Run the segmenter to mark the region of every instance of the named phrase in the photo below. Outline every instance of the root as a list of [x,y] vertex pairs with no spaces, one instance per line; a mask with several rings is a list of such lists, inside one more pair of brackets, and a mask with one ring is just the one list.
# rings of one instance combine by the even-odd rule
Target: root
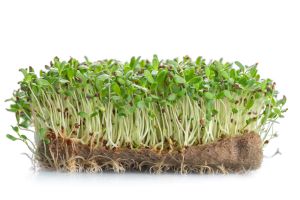
[[224,138],[216,142],[209,144],[188,147],[183,151],[158,151],[146,148],[138,149],[123,148],[119,149],[108,149],[104,147],[91,148],[89,145],[82,144],[76,141],[59,138],[54,139],[47,145],[39,145],[39,165],[43,168],[61,171],[72,172],[83,172],[94,173],[106,171],[111,171],[119,173],[123,173],[126,171],[138,171],[154,173],[174,172],[182,174],[191,173],[207,174],[216,173],[228,174],[234,172],[244,172],[252,169],[256,169],[260,166],[262,159],[262,143],[260,137],[254,133],[246,133],[246,134],[229,138]]

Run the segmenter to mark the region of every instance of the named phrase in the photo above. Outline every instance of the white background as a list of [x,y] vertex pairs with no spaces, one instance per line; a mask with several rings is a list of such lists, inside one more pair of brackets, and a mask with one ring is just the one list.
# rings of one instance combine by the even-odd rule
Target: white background
[[[256,0],[246,1],[189,1],[161,1],[120,1],[113,0],[107,1],[58,1],[9,0],[0,2],[0,102],[1,108],[0,133],[0,199],[100,199],[104,198],[135,199],[211,199],[299,199],[300,159],[299,105],[300,13],[300,7],[297,1],[286,0],[282,1],[275,0],[269,1]],[[33,171],[29,160],[20,153],[27,151],[23,144],[6,140],[5,133],[11,133],[10,126],[15,123],[13,114],[6,111],[8,104],[4,102],[17,87],[17,83],[21,78],[18,68],[32,66],[39,70],[55,56],[67,59],[71,56],[83,60],[84,55],[93,60],[107,58],[114,58],[124,61],[134,55],[150,58],[155,53],[161,58],[173,58],[178,56],[189,55],[194,58],[200,54],[208,59],[218,59],[222,57],[228,61],[238,60],[248,65],[259,62],[259,71],[264,78],[269,77],[276,80],[278,90],[288,98],[288,112],[277,129],[280,136],[265,149],[265,156],[271,156],[278,147],[283,154],[272,158],[265,158],[262,167],[258,170],[245,175],[211,175],[207,176],[189,175],[96,174],[92,175],[60,174]]]

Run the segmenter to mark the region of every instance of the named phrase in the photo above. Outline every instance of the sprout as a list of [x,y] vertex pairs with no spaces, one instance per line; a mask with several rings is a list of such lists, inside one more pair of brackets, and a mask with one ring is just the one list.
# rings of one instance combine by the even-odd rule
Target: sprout
[[99,61],[92,63],[87,59],[82,63],[72,57],[69,61],[62,61],[56,57],[45,70],[36,75],[32,67],[20,70],[24,76],[19,88],[13,94],[9,111],[14,112],[16,116],[17,125],[12,128],[16,134],[6,136],[12,140],[22,140],[34,153],[36,145],[19,132],[34,129],[36,143],[42,141],[49,143],[51,138],[49,134],[66,138],[74,138],[86,145],[92,141],[98,146],[139,148],[146,147],[162,149],[166,148],[166,143],[176,144],[178,148],[200,144],[206,144],[217,140],[222,137],[242,134],[247,130],[256,131],[267,142],[273,137],[272,126],[287,110],[284,106],[286,102],[285,96],[281,99],[277,98],[278,93],[275,89],[275,83],[270,79],[261,79],[257,71],[257,64],[250,66],[244,65],[237,61],[233,63],[225,63],[221,60],[208,63],[200,56],[194,61],[187,56],[182,59],[160,60],[154,55],[152,61],[132,57],[130,62],[122,63],[112,59]]

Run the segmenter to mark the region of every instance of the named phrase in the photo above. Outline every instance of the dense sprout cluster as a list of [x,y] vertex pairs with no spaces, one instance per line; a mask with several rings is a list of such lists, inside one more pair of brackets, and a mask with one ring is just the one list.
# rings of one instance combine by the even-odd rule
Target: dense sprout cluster
[[154,54],[152,61],[132,57],[130,62],[122,63],[116,60],[103,60],[95,62],[91,62],[87,59],[82,63],[72,57],[69,61],[61,61],[56,57],[45,70],[36,74],[32,67],[20,70],[24,76],[19,89],[14,92],[9,110],[16,113],[17,126],[13,127],[18,136],[7,135],[11,140],[23,140],[30,148],[35,149],[26,136],[20,133],[21,129],[27,130],[33,126],[37,142],[42,141],[49,142],[49,134],[66,138],[72,138],[86,144],[93,144],[97,146],[138,148],[142,147],[159,148],[178,148],[211,142],[223,136],[241,134],[247,130],[256,131],[265,141],[272,136],[271,126],[287,110],[283,108],[286,101],[285,97],[278,99],[275,84],[271,79],[261,79],[257,71],[257,65],[245,66],[239,62],[231,63],[215,60],[208,63],[200,56],[194,61],[186,55],[183,59],[161,60]]

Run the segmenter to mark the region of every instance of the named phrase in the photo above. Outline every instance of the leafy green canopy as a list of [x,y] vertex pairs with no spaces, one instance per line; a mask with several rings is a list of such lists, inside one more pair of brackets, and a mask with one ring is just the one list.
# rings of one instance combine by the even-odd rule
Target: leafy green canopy
[[161,60],[154,54],[152,61],[132,57],[130,61],[124,63],[114,60],[103,60],[95,62],[91,62],[87,59],[82,63],[72,57],[69,61],[60,61],[57,57],[37,75],[32,67],[20,70],[24,76],[19,89],[14,92],[9,110],[16,114],[17,126],[13,127],[18,136],[6,135],[13,140],[23,140],[29,147],[30,143],[25,135],[20,134],[20,129],[28,130],[32,125],[36,131],[35,140],[49,142],[46,135],[50,133],[64,137],[77,139],[84,143],[113,147],[128,146],[132,148],[144,147],[163,148],[181,147],[211,142],[225,135],[241,134],[246,130],[258,131],[265,140],[271,137],[270,131],[274,122],[283,115],[286,98],[278,99],[275,84],[271,79],[261,79],[257,71],[257,65],[245,66],[239,62],[231,63],[215,60],[208,63],[200,56],[194,61],[186,55],[183,59]]

